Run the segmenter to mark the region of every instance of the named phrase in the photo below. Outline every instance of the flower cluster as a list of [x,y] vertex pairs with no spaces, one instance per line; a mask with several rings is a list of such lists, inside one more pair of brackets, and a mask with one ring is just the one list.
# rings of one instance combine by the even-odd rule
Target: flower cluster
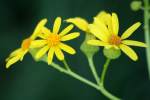
[[[45,55],[47,55],[47,60],[48,64],[51,64],[53,60],[54,54],[55,54],[57,58],[61,61],[64,60],[64,55],[62,51],[62,50],[72,55],[76,53],[76,51],[71,47],[63,43],[65,41],[71,40],[78,37],[80,34],[79,32],[75,32],[68,34],[73,28],[73,24],[83,31],[87,33],[87,34],[91,34],[93,38],[87,41],[88,46],[89,45],[96,46],[103,46],[108,50],[113,48],[115,50],[121,50],[130,58],[135,61],[139,58],[138,57],[134,50],[129,47],[130,46],[146,47],[146,44],[141,42],[127,39],[129,37],[133,34],[133,33],[141,24],[142,23],[138,22],[134,24],[130,27],[120,36],[118,35],[119,31],[119,22],[118,17],[116,13],[112,13],[112,14],[102,11],[95,18],[94,16],[94,20],[92,23],[88,23],[85,19],[79,17],[71,18],[70,18],[65,21],[69,23],[73,23],[64,29],[60,32],[61,21],[61,17],[57,17],[54,23],[53,30],[51,30],[44,25],[47,23],[47,19],[44,19],[39,22],[32,35],[23,41],[20,48],[11,53],[9,57],[6,60],[6,68],[8,68],[13,64],[20,60],[21,61],[26,53],[31,49],[38,48],[39,51],[35,54],[35,59],[39,59]],[[84,48],[87,49],[89,48]]]
[[[36,27],[32,35],[29,37],[23,40],[23,41],[20,48],[12,52],[6,60],[6,68],[9,68],[10,66],[18,61],[22,61],[24,57],[24,55],[28,53],[28,52],[32,55],[35,60],[40,61],[44,61],[50,65],[57,70],[75,78],[76,79],[96,89],[102,93],[111,100],[122,100],[109,92],[104,88],[104,81],[108,67],[109,63],[110,63],[111,59],[116,59],[121,56],[121,51],[125,53],[128,57],[134,61],[138,61],[138,57],[134,50],[129,46],[146,47],[148,46],[145,43],[133,40],[127,39],[140,27],[141,23],[137,22],[131,26],[120,36],[119,33],[119,21],[118,17],[116,13],[111,14],[104,11],[103,11],[94,17],[92,24],[88,22],[84,19],[79,17],[71,18],[70,18],[64,21],[71,24],[61,31],[59,31],[61,26],[62,19],[59,17],[56,18],[54,22],[53,28],[52,30],[46,27],[47,19],[44,19],[39,22]],[[73,29],[74,25],[86,33],[85,35],[85,39],[82,43],[80,49],[86,56],[89,64],[89,66],[94,77],[96,82],[96,84],[79,75],[72,71],[67,62],[65,59],[64,54],[62,51],[64,51],[72,55],[74,55],[76,52],[73,48],[63,42],[68,41],[77,38],[81,34],[78,32],[69,32]],[[104,56],[108,58],[107,59],[103,67],[103,69],[101,73],[101,77],[100,78],[98,74],[93,61],[93,57],[99,50],[99,45],[100,47],[104,47],[103,52]],[[53,62],[54,55],[56,55],[56,58],[61,61],[64,65],[64,67],[61,67],[60,65]]]
[[48,64],[51,64],[53,59],[54,53],[59,60],[64,60],[64,55],[62,51],[62,50],[65,51],[70,54],[74,54],[76,53],[74,49],[71,47],[63,43],[65,41],[71,40],[78,37],[80,34],[78,32],[74,32],[69,34],[66,33],[68,33],[72,30],[74,26],[72,25],[70,25],[60,32],[59,31],[61,24],[61,18],[59,17],[57,17],[54,23],[53,30],[54,31],[52,31],[45,26],[47,19],[42,19],[36,27],[32,35],[28,38],[22,41],[21,48],[20,48],[12,52],[8,58],[6,60],[6,68],[8,68],[13,64],[20,60],[21,61],[26,53],[30,51],[29,50],[34,48],[38,48],[40,50],[36,53],[35,57],[36,59],[40,59],[43,56],[47,54],[48,55],[48,59],[47,60]]
[[134,50],[129,47],[130,46],[146,47],[146,44],[141,42],[127,39],[129,37],[133,34],[133,33],[141,24],[142,23],[138,22],[134,24],[130,27],[120,36],[118,35],[119,31],[119,22],[118,17],[116,13],[112,13],[112,14],[102,11],[95,17],[94,16],[94,20],[92,24],[88,24],[87,21],[81,18],[71,18],[67,20],[66,21],[74,24],[82,30],[88,33],[90,33],[94,35],[97,39],[92,39],[87,42],[89,45],[98,46],[104,46],[106,50],[107,48],[108,50],[114,48],[112,49],[120,50],[120,49],[130,58],[135,61],[139,58],[138,57]]

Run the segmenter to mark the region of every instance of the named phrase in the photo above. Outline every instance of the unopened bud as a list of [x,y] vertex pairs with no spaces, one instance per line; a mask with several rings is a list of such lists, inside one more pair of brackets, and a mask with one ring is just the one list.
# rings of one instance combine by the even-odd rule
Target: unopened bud
[[121,53],[120,49],[111,48],[107,49],[109,48],[104,48],[103,51],[104,56],[110,59],[116,59],[120,57]]
[[130,4],[132,10],[135,11],[136,11],[140,10],[142,6],[142,2],[140,1],[135,1],[131,2],[131,6]]
[[86,33],[86,35],[85,39],[82,44],[81,43],[80,49],[87,57],[91,57],[96,53],[99,51],[99,47],[93,46],[92,46],[88,44],[87,43],[88,40],[95,39],[95,38],[92,34],[88,33]]

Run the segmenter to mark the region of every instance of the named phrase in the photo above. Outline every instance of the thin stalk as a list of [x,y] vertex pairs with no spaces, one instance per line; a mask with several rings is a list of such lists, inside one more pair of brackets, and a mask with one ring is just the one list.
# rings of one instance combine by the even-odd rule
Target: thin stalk
[[108,99],[113,100],[121,100],[121,99],[107,91],[102,85],[100,88],[101,93],[107,97]]
[[93,61],[93,57],[88,57],[88,60],[91,71],[98,85],[99,84],[100,84],[99,80],[100,80],[95,67]]
[[57,64],[53,63],[50,65],[57,70],[66,74],[84,83],[85,84],[86,84],[98,90],[99,91],[104,95],[111,100],[121,100],[121,99],[115,96],[109,92],[102,86],[100,86],[88,80],[77,74],[72,71],[67,70]]
[[[120,99],[109,92],[102,86],[94,83],[87,79],[81,76],[70,70],[66,69],[65,68],[60,66],[60,65],[53,63],[51,64],[50,64],[52,68],[56,69],[56,70],[65,74],[78,80],[85,84],[86,84],[94,88],[100,92],[104,95],[111,100],[122,100]],[[47,63],[47,56],[45,56],[41,59],[39,60]],[[64,63],[64,64],[66,68],[70,68],[67,63],[68,62]],[[30,50],[31,55],[34,57],[33,55],[35,54],[35,50],[33,53],[33,51],[31,52]]]
[[68,64],[65,59],[62,61],[68,71],[72,71],[71,70]]
[[146,54],[148,67],[149,77],[150,79],[150,31],[149,26],[150,28],[149,24],[150,16],[149,18],[150,14],[149,9],[150,5],[149,4],[149,0],[144,0],[144,25],[145,37],[145,41],[148,47],[146,49]]
[[111,60],[107,58],[107,59],[103,67],[102,73],[101,76],[100,83],[103,87],[104,83],[104,82],[106,74],[109,64]]
[[94,83],[88,80],[77,74],[72,71],[69,71],[65,69],[64,68],[59,66],[58,64],[52,63],[51,66],[57,70],[66,74],[84,83],[98,90],[99,90],[99,86],[98,86]]

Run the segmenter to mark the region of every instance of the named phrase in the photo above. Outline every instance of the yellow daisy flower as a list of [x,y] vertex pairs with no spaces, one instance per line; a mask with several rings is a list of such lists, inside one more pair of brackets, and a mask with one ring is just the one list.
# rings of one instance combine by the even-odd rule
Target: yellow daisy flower
[[89,25],[90,32],[100,40],[95,39],[91,40],[88,41],[88,44],[96,46],[103,46],[107,49],[111,48],[120,49],[130,58],[135,61],[138,60],[138,57],[137,54],[134,52],[135,51],[128,46],[131,46],[146,47],[146,44],[141,42],[132,40],[128,40],[127,38],[131,36],[133,33],[141,24],[142,23],[138,22],[134,24],[125,31],[122,35],[123,36],[118,36],[119,28],[119,24],[118,17],[116,13],[112,13],[112,15],[103,12],[103,13],[100,14],[103,15],[98,17],[98,16],[94,18],[94,23]]
[[40,34],[40,37],[43,39],[33,41],[31,44],[31,48],[41,48],[37,53],[35,56],[36,59],[40,59],[43,56],[48,52],[48,64],[51,64],[53,59],[54,54],[55,52],[56,57],[60,60],[64,60],[64,55],[62,51],[63,50],[70,54],[75,54],[76,52],[73,48],[61,42],[71,40],[78,37],[80,34],[77,32],[71,33],[67,35],[66,34],[72,30],[73,26],[74,25],[70,25],[63,30],[59,33],[59,31],[61,24],[61,18],[59,17],[57,17],[54,23],[53,29],[52,33],[49,29],[45,28],[44,27],[43,32],[44,33]]
[[6,60],[6,68],[8,68],[13,64],[20,60],[21,61],[22,61],[24,56],[29,50],[31,43],[38,35],[39,34],[46,23],[47,21],[47,19],[44,19],[40,21],[36,27],[33,33],[30,37],[27,38],[22,41],[21,48],[19,48],[12,52]]

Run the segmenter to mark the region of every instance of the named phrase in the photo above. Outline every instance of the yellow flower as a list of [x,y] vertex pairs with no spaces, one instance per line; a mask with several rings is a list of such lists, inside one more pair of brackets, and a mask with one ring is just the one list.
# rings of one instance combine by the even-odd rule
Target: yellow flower
[[[90,33],[89,28],[89,23],[84,19],[80,17],[76,17],[74,18],[68,18],[66,21],[66,22],[71,23],[72,23],[81,30],[85,32]],[[101,11],[96,17],[100,20],[106,24],[109,24],[110,21],[108,20],[111,18],[110,14],[106,13],[105,11]]]
[[100,40],[95,39],[91,40],[88,41],[88,44],[96,46],[103,46],[108,49],[114,47],[112,48],[119,49],[120,49],[130,58],[135,61],[138,60],[138,56],[137,55],[134,51],[134,50],[129,47],[130,46],[147,47],[145,46],[147,45],[141,42],[132,40],[128,40],[127,38],[131,36],[133,33],[141,24],[142,23],[138,22],[134,24],[130,27],[123,33],[121,37],[119,35],[118,37],[119,28],[119,24],[118,17],[116,13],[112,13],[112,15],[103,12],[103,13],[100,14],[103,15],[98,17],[98,16],[94,18],[94,23],[89,25],[90,32],[98,38]]
[[13,64],[20,60],[21,61],[22,61],[24,56],[29,50],[31,43],[38,35],[39,34],[46,23],[47,21],[47,19],[44,19],[40,21],[36,27],[32,35],[31,36],[27,38],[22,41],[21,47],[12,52],[6,60],[6,68],[8,68]]
[[53,29],[52,33],[49,29],[45,28],[43,29],[43,33],[39,36],[43,39],[33,41],[31,44],[31,48],[40,48],[40,49],[35,56],[36,59],[40,59],[43,56],[48,52],[48,64],[51,64],[53,59],[54,54],[55,52],[56,57],[60,60],[64,60],[64,55],[62,51],[62,50],[65,51],[70,54],[75,54],[76,52],[73,48],[61,42],[71,40],[78,37],[80,34],[77,32],[71,33],[67,35],[66,34],[72,30],[73,26],[74,25],[70,25],[63,30],[59,33],[59,31],[61,24],[61,18],[59,17],[57,17],[54,23]]

